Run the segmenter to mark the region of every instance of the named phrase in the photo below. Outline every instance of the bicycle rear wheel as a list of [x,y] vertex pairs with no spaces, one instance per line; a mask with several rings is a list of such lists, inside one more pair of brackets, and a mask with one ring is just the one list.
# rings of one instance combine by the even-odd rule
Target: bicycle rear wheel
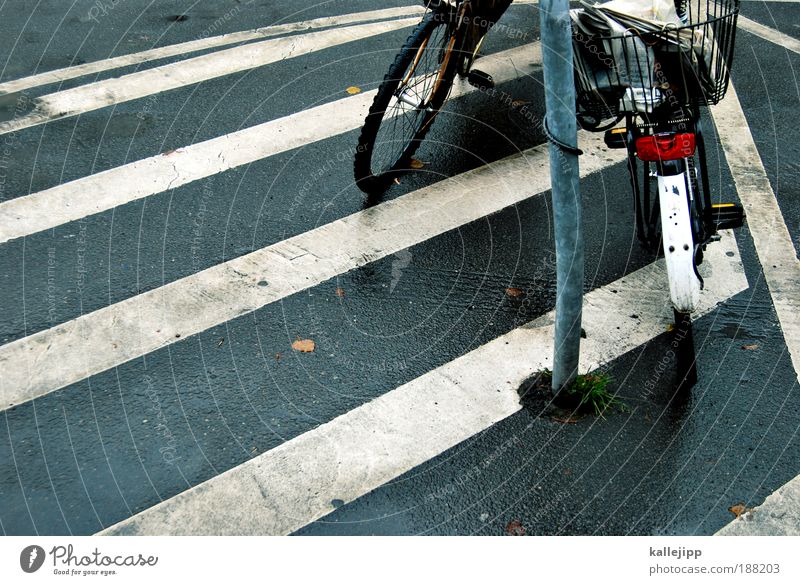
[[457,37],[451,11],[434,11],[427,14],[409,37],[383,80],[363,125],[354,160],[354,177],[361,191],[371,194],[383,192],[398,174],[407,169],[414,153],[427,132],[450,91],[456,72]]

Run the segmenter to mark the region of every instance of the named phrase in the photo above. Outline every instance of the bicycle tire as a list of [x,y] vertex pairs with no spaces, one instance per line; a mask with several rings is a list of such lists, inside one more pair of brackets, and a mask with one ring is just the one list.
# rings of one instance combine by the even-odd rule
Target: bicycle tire
[[[432,11],[427,14],[407,39],[381,83],[361,131],[354,159],[354,175],[357,186],[367,194],[377,194],[386,190],[396,176],[405,171],[422,140],[429,130],[436,115],[446,99],[455,78],[458,44],[452,25],[453,13],[445,11]],[[413,95],[426,107],[413,107],[400,99],[398,95],[408,94],[410,82],[423,84],[421,98],[418,92]],[[437,79],[427,75],[420,80],[417,74],[419,68],[438,62]],[[408,113],[414,113],[413,120],[401,120],[403,125],[395,137],[398,119]],[[409,111],[398,113],[390,108],[398,104],[404,104],[410,107]],[[388,154],[376,155],[376,146],[380,147],[389,143]],[[386,136],[379,136],[382,128],[387,131],[392,140],[385,140]],[[406,89],[400,89],[405,81]]]
[[[695,248],[695,266],[702,264],[704,255],[703,250],[703,246],[705,239],[705,234],[703,220],[703,193],[700,189],[700,183],[697,170],[698,162],[698,158],[696,154],[685,159],[687,178],[692,195],[692,200],[689,205],[692,224],[693,241]],[[697,275],[702,281],[702,277],[698,273]]]
[[674,321],[673,338],[672,343],[676,361],[676,390],[685,392],[691,389],[697,382],[697,361],[693,338],[693,324],[691,314],[673,310]]

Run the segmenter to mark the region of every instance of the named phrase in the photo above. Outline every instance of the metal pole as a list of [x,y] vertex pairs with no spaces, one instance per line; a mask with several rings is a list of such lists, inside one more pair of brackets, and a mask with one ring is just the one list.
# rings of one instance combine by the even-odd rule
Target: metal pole
[[540,0],[540,7],[546,106],[545,130],[550,138],[550,161],[557,268],[557,295],[552,389],[559,404],[564,405],[568,403],[562,391],[572,383],[577,375],[579,361],[584,269],[584,256],[579,179],[577,140],[577,124],[575,114],[575,89],[573,73],[573,51],[568,0]]

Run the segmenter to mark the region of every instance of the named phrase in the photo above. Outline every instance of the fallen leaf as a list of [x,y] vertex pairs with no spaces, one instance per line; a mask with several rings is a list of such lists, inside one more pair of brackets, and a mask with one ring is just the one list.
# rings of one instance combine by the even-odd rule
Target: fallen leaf
[[523,292],[523,290],[519,288],[514,287],[510,287],[505,289],[505,291],[506,295],[510,297],[515,298],[522,296]]
[[178,148],[180,149],[171,149],[161,154],[164,156],[169,156],[175,154],[179,152],[182,152],[182,149]]
[[667,332],[671,332],[674,331],[675,327],[676,326],[672,323],[671,323],[667,325]]
[[355,86],[351,86],[346,89],[347,94],[354,95],[360,93],[362,91],[359,87]]
[[417,170],[421,169],[425,167],[427,163],[424,162],[417,159],[412,159],[410,162],[410,167],[413,169],[417,169]]
[[343,288],[339,287],[338,286],[335,290],[335,292],[336,296],[341,298],[345,296],[345,292]]
[[570,476],[572,475],[572,471],[570,468],[566,468],[561,472],[566,476]]
[[275,359],[276,361],[280,361],[282,357],[282,354],[279,352],[278,351],[275,355]]
[[526,534],[526,530],[519,520],[515,520],[508,523],[506,527],[506,534],[513,536],[523,536]]
[[217,346],[219,348],[223,346],[225,340],[223,339],[225,338],[221,338],[218,343]]
[[757,344],[748,344],[741,346],[741,349],[746,350],[754,350],[758,349],[759,345]]
[[577,418],[569,417],[562,417],[554,416],[550,418],[552,420],[559,423],[564,424],[577,424],[578,420]]
[[401,184],[400,179],[396,177],[394,179],[394,183],[398,185]]
[[512,102],[511,104],[512,108],[519,108],[523,106],[528,105],[530,102],[521,99],[518,99],[513,101]]
[[305,353],[313,352],[315,349],[315,342],[310,339],[298,339],[292,343],[292,348],[293,350]]
[[737,504],[728,508],[728,510],[732,513],[738,518],[750,510],[750,509],[746,507],[744,503],[741,502]]

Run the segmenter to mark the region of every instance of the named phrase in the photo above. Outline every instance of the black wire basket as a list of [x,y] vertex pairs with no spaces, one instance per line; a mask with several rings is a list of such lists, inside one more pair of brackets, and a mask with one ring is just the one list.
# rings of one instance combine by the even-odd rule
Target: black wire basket
[[675,5],[680,24],[670,23],[660,28],[650,23],[645,24],[618,14],[613,14],[614,29],[608,34],[588,34],[585,22],[576,19],[586,18],[591,6],[581,12],[572,11],[575,78],[579,114],[598,120],[615,118],[626,113],[649,113],[671,109],[677,113],[684,106],[716,104],[723,98],[728,86],[734,46],[736,25],[740,0],[678,0]]

